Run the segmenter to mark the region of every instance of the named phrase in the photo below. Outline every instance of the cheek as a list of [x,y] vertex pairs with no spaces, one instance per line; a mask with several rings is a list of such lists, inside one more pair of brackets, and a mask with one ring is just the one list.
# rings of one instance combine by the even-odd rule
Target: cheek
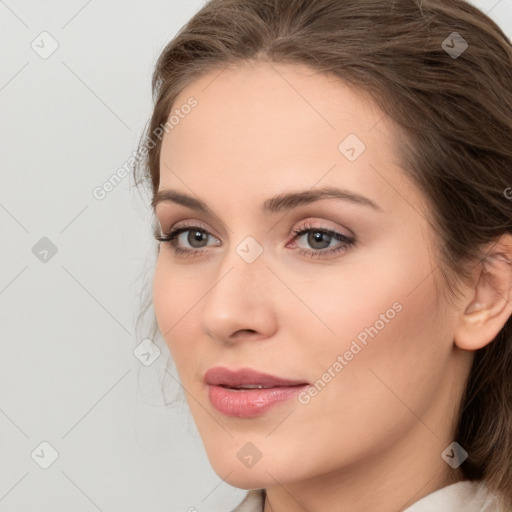
[[[312,398],[311,406],[316,399],[319,415],[323,406],[334,412],[364,407],[367,412],[381,411],[385,417],[393,410],[404,406],[397,398],[408,399],[422,407],[430,392],[425,386],[425,382],[435,385],[452,347],[450,335],[451,324],[437,298],[433,275],[427,251],[422,249],[421,240],[410,238],[414,243],[393,244],[401,250],[379,251],[374,261],[360,261],[348,268],[344,266],[339,276],[334,275],[327,285],[321,278],[318,286],[308,282],[295,289],[316,314],[317,318],[300,308],[302,315],[294,314],[297,325],[297,338],[302,344],[300,351],[308,362],[310,382],[318,382],[319,393],[323,398]],[[321,325],[319,318],[331,329]]]
[[[422,273],[412,266],[407,270],[389,267],[389,273],[370,276],[372,285],[366,289],[360,284],[355,292],[337,299],[337,305],[341,307],[337,317],[331,316],[332,325],[339,336],[329,343],[324,343],[321,350],[310,350],[308,357],[311,370],[310,376],[318,385],[319,392],[306,407],[310,409],[308,417],[325,418],[325,410],[330,411],[331,420],[349,435],[352,430],[371,437],[375,435],[375,422],[378,417],[379,428],[391,432],[397,427],[398,418],[402,418],[402,427],[416,419],[409,413],[405,404],[419,415],[426,409],[440,383],[443,372],[439,370],[445,365],[451,350],[449,327],[441,318],[432,275],[426,279],[413,291],[415,279]],[[316,426],[321,429],[326,429],[326,425]]]
[[195,302],[191,296],[193,290],[193,286],[187,286],[180,274],[179,269],[171,269],[171,265],[165,261],[166,257],[165,251],[163,248],[156,263],[153,284],[153,300],[155,315],[159,329],[167,344],[174,359],[178,356],[179,345],[176,341],[181,338],[176,334],[186,326],[191,307]]
[[197,309],[202,307],[202,299],[208,291],[208,286],[203,279],[198,279],[196,272],[180,272],[180,268],[166,260],[169,256],[165,254],[165,249],[163,249],[156,262],[153,284],[153,303],[156,320],[160,331],[168,347],[179,374],[186,382],[194,375],[189,369],[196,368],[202,353],[200,344],[202,339],[199,318]]
[[166,338],[165,333],[172,327],[172,318],[174,314],[174,309],[171,290],[172,290],[172,284],[170,281],[171,276],[166,272],[162,260],[163,256],[160,252],[156,263],[153,281],[153,302],[156,320],[161,333]]

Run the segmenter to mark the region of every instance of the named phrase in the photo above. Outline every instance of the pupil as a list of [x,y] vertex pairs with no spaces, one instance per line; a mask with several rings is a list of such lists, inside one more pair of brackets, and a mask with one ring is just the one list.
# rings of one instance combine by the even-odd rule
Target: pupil
[[[310,236],[309,237],[308,242],[313,248],[318,249],[328,247],[330,241],[330,237],[328,234],[321,232],[317,231],[319,232],[310,232]],[[322,240],[323,242],[323,243],[327,242],[327,244],[322,247],[316,247],[315,244],[318,243],[322,244]],[[325,238],[328,240],[323,240]]]
[[195,247],[195,243],[204,241],[207,237],[207,234],[197,230],[193,232],[191,231],[189,232],[188,241],[191,245]]

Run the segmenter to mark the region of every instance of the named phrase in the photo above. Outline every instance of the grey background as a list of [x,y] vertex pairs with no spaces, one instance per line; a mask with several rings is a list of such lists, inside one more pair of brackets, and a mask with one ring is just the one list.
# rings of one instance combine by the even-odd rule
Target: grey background
[[[138,195],[129,175],[100,201],[92,193],[131,157],[151,110],[150,74],[161,49],[204,2],[196,0],[153,0],[146,2],[111,0],[68,1],[0,0],[0,142],[1,183],[0,194],[1,257],[0,278],[1,328],[1,428],[0,512],[51,511],[193,511],[230,510],[247,492],[225,484],[212,470],[187,408],[163,405],[174,397],[180,386],[167,375],[164,396],[161,389],[168,352],[164,352],[147,367],[132,352],[146,336],[135,329],[141,289],[151,282],[154,253],[148,197]],[[482,0],[473,2],[501,25],[512,38],[512,0]],[[59,48],[46,59],[39,55],[50,48],[56,40]],[[48,442],[59,455],[47,469],[40,467],[52,461],[52,449],[40,443]]]

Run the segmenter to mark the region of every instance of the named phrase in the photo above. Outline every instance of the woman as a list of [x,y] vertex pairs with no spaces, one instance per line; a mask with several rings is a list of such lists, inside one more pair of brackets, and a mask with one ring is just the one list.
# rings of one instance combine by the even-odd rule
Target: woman
[[159,247],[153,286],[153,305],[158,326],[174,361],[213,470],[230,485],[251,491],[235,510],[274,512],[345,510],[353,512],[512,511],[512,199],[512,51],[510,41],[487,16],[461,0],[210,0],[162,51],[153,76],[155,104],[151,122],[138,150],[145,159],[138,180],[150,185]]

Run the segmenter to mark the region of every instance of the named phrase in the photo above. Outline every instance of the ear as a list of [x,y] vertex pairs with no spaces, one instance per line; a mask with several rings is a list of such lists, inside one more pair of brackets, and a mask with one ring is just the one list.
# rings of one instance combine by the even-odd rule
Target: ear
[[454,342],[459,348],[470,351],[478,350],[494,340],[512,313],[512,236],[507,233],[485,251],[485,256],[476,268],[475,277],[476,285],[468,291],[469,301],[462,302],[464,310],[460,315],[454,335]]

